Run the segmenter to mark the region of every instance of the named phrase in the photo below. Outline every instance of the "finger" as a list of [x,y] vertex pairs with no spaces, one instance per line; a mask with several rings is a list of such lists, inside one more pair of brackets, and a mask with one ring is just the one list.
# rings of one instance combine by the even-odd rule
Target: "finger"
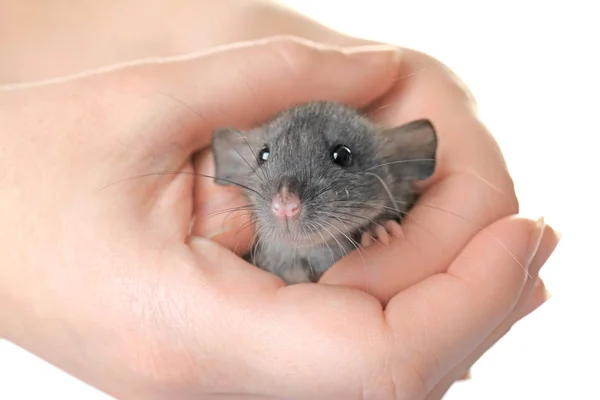
[[[395,241],[389,246],[377,245],[370,249],[367,261],[359,254],[353,254],[323,277],[323,282],[350,286],[369,291],[384,302],[396,293],[433,274],[443,272],[471,238],[484,227],[501,218],[518,212],[518,206],[512,182],[501,153],[495,141],[475,113],[472,97],[462,83],[452,75],[442,63],[423,54],[410,50],[404,50],[401,77],[392,91],[370,108],[374,119],[384,125],[396,125],[420,118],[432,119],[439,138],[436,172],[433,177],[421,186],[428,189],[402,222],[405,239]],[[390,260],[403,260],[399,264]],[[365,272],[365,264],[370,267]]]
[[184,136],[192,148],[202,148],[209,144],[212,132],[215,128],[226,126],[247,129],[262,123],[284,109],[296,104],[316,100],[339,101],[355,107],[362,107],[384,94],[392,85],[397,75],[400,63],[400,54],[398,49],[392,46],[341,47],[329,46],[299,38],[282,36],[218,47],[184,62],[167,64],[161,82],[166,82],[160,89],[174,110],[178,110],[180,127],[189,124]]
[[522,319],[535,311],[552,297],[551,293],[548,290],[544,282],[541,278],[538,278],[533,290],[531,296],[527,302],[522,306],[520,313],[522,313]]
[[[477,195],[468,196],[476,199],[486,207],[467,207],[480,212],[460,213],[471,225],[470,234],[475,234],[473,227],[485,226],[498,219],[518,212],[518,202],[514,192],[513,182],[507,170],[507,166],[497,142],[477,115],[473,96],[455,74],[439,61],[425,54],[407,49],[403,54],[403,60],[400,75],[407,77],[400,82],[397,92],[392,91],[371,107],[381,110],[372,117],[382,123],[395,125],[419,118],[428,118],[432,120],[439,138],[435,174],[424,186],[428,187],[441,182],[445,182],[435,195],[423,200],[422,207],[418,207],[420,213],[434,214],[434,218],[450,218],[450,214],[428,208],[426,204],[442,207],[449,206],[448,212],[458,211],[455,206],[456,195],[452,196],[449,189],[476,189]],[[461,200],[466,200],[466,196],[461,195]],[[401,94],[403,101],[398,101]],[[425,103],[422,99],[429,99]]]
[[[488,225],[502,217],[505,212],[497,211],[507,206],[492,192],[467,175],[456,175],[448,178],[428,189],[402,222],[403,237],[393,239],[389,245],[374,244],[367,249],[351,253],[340,261],[323,276],[321,282],[352,287],[367,291],[385,303],[397,293],[432,275],[444,272],[454,259],[477,232],[486,232]],[[496,246],[500,249],[504,249],[505,245],[501,239],[496,238]]]
[[[252,46],[248,45],[207,56],[194,73],[196,85],[195,99],[185,100],[192,107],[191,118],[195,120],[196,126],[192,136],[196,147],[205,145],[213,128],[219,126],[234,126],[238,128],[246,128],[262,122],[288,106],[313,100],[327,100],[340,102],[359,107],[371,101],[390,87],[393,82],[399,61],[397,52],[386,47],[376,47],[344,49],[320,46],[293,39],[271,39]],[[237,190],[216,186],[211,179],[198,177],[197,181],[195,209],[200,211],[193,229],[193,235],[213,237],[230,248],[239,242],[243,250],[253,229],[239,230],[249,219],[226,213],[208,219],[203,216],[239,206],[241,201]],[[211,175],[211,152],[204,152],[196,160],[196,172],[205,175]],[[180,99],[185,97],[184,90],[180,88]],[[202,95],[202,92],[215,94],[211,97]]]
[[528,277],[527,266],[539,246],[543,225],[522,218],[506,218],[489,227],[506,244],[512,255],[495,245],[495,241],[483,233],[477,235],[451,265],[447,273],[435,275],[395,296],[386,307],[386,317],[397,341],[403,344],[404,349],[400,357],[412,365],[422,378],[427,392],[455,366],[456,361],[473,351],[507,316],[516,305]]
[[441,399],[455,381],[461,379],[465,372],[481,358],[481,356],[507,334],[514,324],[528,315],[547,301],[549,297],[544,284],[542,280],[538,278],[539,271],[553,252],[558,244],[560,238],[551,227],[546,226],[540,247],[530,266],[529,271],[533,278],[527,282],[518,303],[509,317],[492,332],[474,351],[451,370],[432,390],[425,400]]
[[[440,135],[440,157],[433,182],[453,171],[467,167],[481,166],[478,172],[484,171],[489,181],[501,185],[506,184],[510,187],[512,183],[507,179],[505,162],[501,154],[493,152],[498,148],[498,144],[477,115],[475,100],[473,95],[456,74],[440,61],[421,52],[407,49],[403,51],[403,61],[399,73],[400,77],[394,89],[368,107],[368,111],[373,119],[385,125],[397,125],[419,118],[431,119]],[[490,163],[490,156],[502,165],[504,170],[497,171],[495,163]],[[488,149],[482,153],[481,148]]]
[[[510,317],[481,344],[476,351],[466,358],[450,372],[446,376],[430,393],[430,398],[433,399],[441,398],[455,381],[468,380],[472,378],[471,369],[481,356],[507,334],[512,327],[506,329],[506,324],[511,323],[513,324],[521,320],[544,304],[549,298],[542,280],[539,277],[533,287],[533,292],[526,302],[527,310],[523,310],[524,306],[517,306],[516,311],[513,312]],[[522,296],[520,304],[523,300],[526,296]],[[513,315],[517,315],[516,319]]]

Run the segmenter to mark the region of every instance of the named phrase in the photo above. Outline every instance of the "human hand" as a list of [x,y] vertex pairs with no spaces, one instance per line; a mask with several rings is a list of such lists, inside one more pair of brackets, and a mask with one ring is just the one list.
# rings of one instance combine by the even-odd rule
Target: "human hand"
[[[442,137],[439,164],[435,177],[428,182],[429,190],[404,223],[404,230],[411,232],[408,240],[387,247],[369,249],[369,269],[365,274],[364,263],[359,261],[360,254],[354,254],[341,261],[322,281],[366,289],[385,304],[397,292],[446,269],[449,262],[475,234],[493,222],[518,212],[518,203],[508,171],[498,145],[478,117],[475,102],[471,94],[458,78],[440,62],[426,55],[410,49],[403,49],[403,70],[399,80],[387,96],[368,108],[377,121],[390,126],[425,116],[433,119]],[[230,0],[205,6],[211,8],[212,15],[223,16],[229,8],[238,10],[228,20],[235,29],[215,28],[209,25],[217,19],[206,20],[207,24],[192,24],[188,21],[203,20],[200,14],[186,13],[179,27],[169,32],[176,47],[170,50],[176,53],[188,51],[195,48],[221,44],[229,41],[287,33],[335,45],[351,45],[368,44],[373,42],[344,35],[272,2]],[[517,311],[505,321],[503,333],[520,317],[538,307],[546,298],[543,281],[539,278],[525,311]],[[453,380],[464,375],[470,365],[502,336],[498,333],[485,340],[476,353],[470,356],[446,378],[447,388]],[[201,205],[206,212],[240,205],[239,199],[211,195],[211,202]],[[216,217],[203,221],[197,232],[207,234],[218,231],[224,222]],[[224,243],[237,243],[241,237],[227,234],[214,238]],[[239,225],[246,222],[243,218],[229,218],[230,232],[236,232]],[[487,236],[502,248],[502,241],[488,232]],[[397,258],[403,260],[402,266],[388,261]],[[553,242],[547,250],[549,255],[557,243]],[[343,270],[344,274],[332,274],[337,269]],[[438,390],[436,396],[440,397],[445,390]],[[204,172],[211,172],[208,164]],[[395,252],[402,247],[401,254]]]
[[[341,44],[360,43],[365,43],[362,41],[360,41],[349,38],[346,38],[336,34],[328,32],[324,29],[320,28],[316,29],[312,23],[304,23],[302,19],[298,19],[291,14],[281,14],[277,19],[271,20],[272,24],[267,23],[263,24],[257,24],[253,26],[261,28],[256,31],[246,31],[245,33],[243,29],[237,31],[243,34],[248,34],[249,37],[255,35],[261,36],[264,34],[268,34],[270,30],[272,34],[273,33],[280,33],[275,31],[281,30],[296,31],[294,32],[288,32],[290,33],[303,34],[303,36],[320,36],[321,40],[332,42],[336,42]],[[388,286],[377,285],[376,282],[370,283],[367,289],[377,297],[385,302],[392,296],[395,289],[401,287],[407,287],[412,284],[419,281],[436,272],[442,263],[440,262],[429,264],[434,266],[431,268],[420,269],[415,268],[408,272],[408,274],[404,275],[397,280],[391,279],[392,280],[383,279],[379,279],[381,283]],[[530,295],[531,291],[531,287],[523,291],[519,307],[515,309],[511,316],[504,321],[501,326],[497,328],[494,335],[490,335],[487,339],[483,341],[479,347],[468,356],[465,360],[472,360],[493,342],[494,338],[496,337],[509,327],[514,321],[532,308],[535,308],[535,306],[540,304],[541,297],[541,293],[543,293],[543,285],[541,281],[536,284],[535,289],[532,296]],[[512,193],[512,187],[510,184],[510,179],[506,179],[509,175],[501,168],[499,169],[493,168],[495,164],[496,168],[498,165],[503,166],[503,162],[501,158],[495,157],[488,167],[495,172],[499,172],[500,179],[497,180],[501,182],[504,178],[508,184],[508,192],[505,192],[506,197],[501,201],[499,207],[490,207],[494,212],[498,211],[498,218],[503,215],[507,215],[511,213],[510,210],[515,208],[510,205],[514,200],[514,193]],[[352,261],[347,261],[345,260],[342,264],[343,266],[345,261],[347,266],[349,266],[349,268],[344,267],[344,272],[341,274],[335,272],[341,268],[341,266],[336,267],[324,280],[326,282],[328,278],[332,280],[329,282],[331,282],[344,283],[360,287],[365,284],[360,282],[361,280],[358,274],[352,275],[350,272],[352,268],[356,272],[364,265],[361,263],[352,263]],[[515,225],[515,221],[503,221],[499,223],[499,225],[495,226],[496,230],[493,230],[495,237],[501,242],[509,248],[507,249],[512,249],[511,244],[508,240],[505,239],[502,232],[505,234],[512,232],[511,229],[520,230],[522,233],[525,232],[527,227],[522,225],[524,223],[521,221]],[[92,381],[96,384],[101,386],[109,384],[113,387],[120,387],[119,383],[124,383],[125,379],[122,377],[123,381],[119,382],[119,379],[111,379],[111,376],[106,375],[99,377],[107,380],[104,382],[96,376]],[[540,257],[543,258],[546,253],[546,255],[550,253],[555,243],[555,238],[553,240],[551,232],[546,234],[551,236],[545,238],[542,242],[541,253]],[[439,72],[443,72],[441,76],[443,77],[441,80],[452,87],[458,83],[453,81],[447,71],[437,71]],[[460,365],[455,367],[454,371],[452,371],[443,378],[448,381],[448,376],[452,376],[453,372],[456,376],[456,371],[467,369],[465,365]],[[186,96],[184,96],[184,100],[189,103],[191,99],[192,106],[196,100],[193,93],[185,92]],[[476,219],[473,221],[464,220],[467,226],[469,226],[475,230],[477,230],[478,221]],[[369,281],[378,279],[378,275],[377,268],[374,268],[374,270],[369,272]],[[458,246],[450,248],[450,246],[445,250],[450,250],[447,252],[441,252],[443,253],[440,258],[447,257],[449,252],[450,254],[452,249],[457,250],[462,250]],[[437,244],[439,246],[439,239],[445,239],[445,237],[436,232],[438,237],[434,236],[430,237],[430,240],[438,239]],[[85,367],[80,369],[85,372],[80,372],[79,375],[84,374],[92,374],[93,376],[93,371],[90,370],[88,365],[87,372]],[[404,56],[405,58],[410,54],[416,54],[423,59],[428,60],[428,58],[418,54],[419,53],[405,52]],[[219,35],[213,34],[206,36],[212,39],[217,40],[219,39]],[[482,325],[477,325],[481,328],[483,325],[490,327],[483,321],[471,321]],[[410,249],[406,247],[403,251],[408,254],[412,254],[411,251],[417,251],[414,249]],[[441,381],[435,386],[439,393],[440,388],[444,388]],[[195,229],[200,229],[208,228],[208,226],[198,224]],[[384,254],[371,252],[369,257],[380,257],[376,254]],[[486,252],[486,246],[479,247],[479,252]],[[488,150],[492,150],[491,154],[495,148],[492,140],[492,146],[487,146]],[[380,115],[380,120],[384,122],[386,121],[386,115]],[[93,333],[94,329],[93,330],[91,326],[86,333],[89,335]],[[135,392],[135,386],[128,382],[127,385],[130,385],[130,389]],[[489,217],[491,221],[495,219],[487,212],[485,217]],[[468,335],[465,335],[462,339],[466,341],[470,341]],[[417,220],[415,216],[414,221],[422,225],[424,223],[420,220]],[[378,264],[382,270],[386,268],[384,264]],[[460,90],[454,92],[455,94],[459,94],[464,95],[464,91],[462,94]],[[97,335],[101,335],[103,331],[101,330],[95,332]],[[437,382],[437,377],[432,377],[432,382]],[[475,117],[470,115],[466,120],[470,120]],[[456,98],[450,97],[450,102],[456,100]],[[494,240],[493,246],[498,246],[498,243]],[[271,16],[274,14],[271,12],[264,15]],[[420,73],[415,76],[426,75],[426,73]],[[407,81],[406,79],[403,79],[399,82],[403,83]],[[165,166],[168,170],[173,164]],[[410,66],[410,63],[407,62],[404,67]],[[427,193],[433,193],[433,190],[429,189]],[[181,48],[185,48],[185,44],[182,42],[180,42],[183,47]],[[434,62],[434,66],[435,65],[439,67],[439,63]],[[68,359],[68,355],[62,354],[61,358],[66,356]],[[394,122],[392,119],[388,119],[389,123]],[[469,236],[468,233],[464,236],[459,236],[464,239],[465,236]],[[75,357],[77,356],[77,352],[74,348]],[[201,159],[198,165],[203,165]],[[413,229],[414,232],[419,229],[418,227]],[[447,268],[449,265],[445,265],[441,268]],[[466,307],[463,311],[465,312],[469,311]],[[457,114],[464,113],[464,109]],[[443,205],[436,204],[436,206],[443,207]],[[439,218],[439,215],[434,215],[435,218]],[[172,277],[168,277],[175,280],[178,278]],[[132,335],[131,338],[136,338],[136,335]],[[488,239],[493,239],[492,237],[488,235]],[[488,286],[482,286],[481,289],[486,288]],[[156,378],[154,376],[149,380],[153,380]],[[438,103],[443,105],[443,100]],[[203,26],[200,22],[197,26]],[[409,116],[405,117],[409,119],[413,119]],[[387,249],[381,249],[378,251],[384,251]],[[425,256],[431,255],[425,252]],[[360,308],[356,311],[360,314]],[[346,326],[352,327],[354,329],[349,323]],[[464,104],[469,108],[470,108],[470,105]],[[483,214],[478,214],[477,217],[479,217]],[[516,254],[516,251],[511,250],[512,252]],[[121,177],[113,176],[117,179]],[[76,315],[71,318],[76,319]],[[386,376],[384,372],[381,376]],[[404,94],[403,96],[403,101],[405,101]],[[485,131],[482,135],[486,136]],[[428,207],[418,208],[419,209],[423,209]],[[501,161],[499,165],[498,163],[499,159]],[[199,193],[208,193],[207,191]],[[418,257],[414,256],[417,260],[418,262]],[[348,390],[352,390],[352,388],[347,388]],[[118,171],[121,172],[129,172],[127,171]],[[105,312],[108,314],[109,309]],[[227,32],[227,29],[223,30],[223,31]],[[435,117],[431,118],[435,121]],[[482,154],[490,154],[484,152]],[[198,183],[204,184],[202,181]],[[205,212],[209,209],[205,208]],[[508,226],[513,228],[505,228]],[[488,254],[488,256],[492,256],[492,254]],[[535,276],[535,272],[531,274]],[[465,351],[463,347],[461,351]],[[489,140],[489,134],[488,137],[486,140]],[[416,235],[420,234],[417,231]],[[361,279],[364,283],[364,278]],[[384,102],[386,100],[379,100]],[[213,119],[211,122],[217,120]],[[151,165],[155,167],[158,165]],[[500,262],[499,259],[495,261]],[[147,386],[145,385],[139,384],[142,386]],[[497,303],[496,306],[500,307]],[[291,393],[290,391],[285,394]],[[232,24],[233,27],[236,24]],[[201,29],[200,27],[195,29]],[[183,93],[177,93],[178,95]],[[269,110],[265,110],[266,113]],[[183,115],[177,117],[183,117]],[[250,116],[249,118],[255,118]],[[194,123],[198,123],[195,120]],[[190,124],[194,124],[191,121]],[[120,175],[119,173],[114,175]],[[512,204],[516,206],[516,203]],[[456,220],[453,222],[456,224]],[[452,239],[451,235],[449,239]],[[456,243],[450,243],[453,245]],[[114,375],[118,375],[116,372]],[[285,383],[291,383],[286,381]],[[143,382],[146,384],[149,382]],[[436,393],[432,393],[433,396]],[[477,191],[473,193],[478,193]],[[417,210],[415,208],[415,213]],[[407,263],[406,265],[411,265]],[[125,368],[126,370],[130,368]],[[307,392],[307,397],[309,394]],[[198,201],[195,203],[198,204]],[[427,232],[422,233],[426,234]],[[477,240],[474,241],[477,243]],[[417,70],[419,70],[417,66]],[[443,85],[440,87],[444,87]],[[481,134],[481,130],[479,133]],[[203,185],[199,185],[200,187]],[[360,270],[362,273],[362,269]],[[487,284],[489,285],[489,281]],[[433,316],[435,317],[435,313]],[[114,361],[112,364],[114,365]],[[310,381],[313,382],[317,381]],[[414,62],[413,65],[414,68]]]
[[[390,54],[375,56],[369,66],[333,50],[316,50],[290,41],[274,42],[210,54],[198,59],[170,64],[141,66],[60,84],[1,93],[2,130],[11,134],[2,136],[3,164],[1,254],[3,336],[99,388],[121,398],[186,398],[230,394],[300,398],[387,398],[394,395],[417,399],[433,388],[491,332],[506,329],[506,318],[517,318],[529,302],[535,279],[525,281],[525,271],[495,242],[480,233],[450,265],[449,273],[437,275],[397,295],[386,307],[364,292],[336,286],[316,285],[284,286],[276,277],[252,267],[215,243],[200,239],[185,242],[194,209],[190,154],[208,143],[212,125],[252,125],[291,104],[321,98],[363,106],[382,95],[396,79],[397,69]],[[500,220],[491,230],[525,267],[540,233],[529,220]],[[552,230],[545,229],[541,250],[529,271],[533,277],[553,247]],[[261,89],[260,107],[256,107],[255,92],[238,90],[244,82]],[[330,279],[342,279],[346,272],[338,267]],[[161,171],[179,171],[185,174],[154,175]],[[511,313],[516,301],[522,305]]]
[[[518,212],[518,203],[502,156],[494,139],[477,117],[475,106],[469,93],[441,63],[423,54],[412,51],[404,51],[399,83],[382,98],[367,107],[367,111],[380,123],[392,126],[423,117],[432,118],[441,141],[436,175],[424,185],[426,192],[402,224],[405,237],[387,246],[375,245],[348,256],[326,273],[320,282],[362,289],[374,296],[390,309],[403,291],[413,291],[416,284],[441,279],[440,275],[454,274],[453,266],[468,251],[474,259],[479,258],[483,274],[491,274],[499,261],[485,261],[497,256],[498,250],[517,268],[527,268],[506,239],[512,229],[523,234],[526,225],[509,225],[516,222],[507,217]],[[481,329],[480,333],[462,331],[461,344],[453,340],[447,347],[470,354],[441,376],[435,375],[425,388],[431,389],[427,399],[440,399],[453,382],[463,377],[473,363],[511,328],[514,323],[541,305],[546,299],[545,287],[538,275],[539,269],[559,241],[557,235],[549,230],[541,242],[539,259],[532,261],[533,269],[526,278],[528,282],[495,329],[480,320],[470,320],[472,330]],[[229,189],[216,188],[207,182],[199,182],[196,204],[202,215],[212,216],[196,220],[195,234],[206,236],[241,253],[248,248],[240,244],[254,233],[246,229],[249,217],[242,217],[246,212],[223,213],[221,217],[213,217],[217,212],[242,206],[244,202]],[[449,316],[448,328],[442,329],[438,324],[444,303],[453,300],[461,304],[465,316],[474,317],[466,303],[482,301],[467,298],[476,294],[471,292],[461,300],[452,297],[447,289],[429,282],[428,289],[423,289],[424,302],[430,306],[411,304],[422,319],[432,326],[428,331],[442,335],[422,347],[432,348],[433,358],[446,351],[439,348],[447,329],[460,320],[456,315]],[[475,283],[465,276],[458,277],[471,283],[480,297],[492,296],[490,286],[495,277],[486,275],[490,281]],[[210,155],[206,152],[198,161],[198,172],[209,175],[213,172]],[[509,290],[505,301],[516,293]],[[421,352],[415,358],[421,359]]]

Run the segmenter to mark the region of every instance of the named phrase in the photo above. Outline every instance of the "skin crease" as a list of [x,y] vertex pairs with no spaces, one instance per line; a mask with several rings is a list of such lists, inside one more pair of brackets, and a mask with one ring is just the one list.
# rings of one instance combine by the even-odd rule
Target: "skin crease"
[[[415,224],[404,227],[408,240],[370,251],[368,280],[361,261],[349,257],[324,277],[323,281],[368,289],[373,297],[340,287],[301,286],[279,289],[282,284],[268,274],[250,268],[212,242],[194,241],[189,248],[183,242],[192,207],[200,215],[237,203],[231,192],[199,180],[193,188],[185,176],[139,179],[100,194],[87,203],[80,200],[103,184],[152,171],[179,169],[189,172],[188,151],[207,145],[210,125],[233,120],[249,127],[292,102],[328,96],[359,105],[369,103],[385,89],[371,77],[351,77],[365,86],[348,94],[333,82],[327,93],[309,92],[304,85],[312,81],[317,89],[337,74],[315,72],[302,49],[287,47],[294,73],[278,81],[293,82],[302,76],[303,86],[272,87],[273,74],[286,68],[279,58],[273,58],[274,69],[247,68],[246,80],[265,89],[256,110],[256,95],[249,94],[202,103],[184,83],[201,80],[217,94],[234,91],[213,71],[280,53],[270,51],[220,60],[213,58],[168,67],[141,68],[33,91],[1,93],[2,131],[21,133],[2,137],[1,215],[2,260],[0,291],[2,325],[1,334],[119,398],[192,398],[216,390],[290,398],[329,398],[336,389],[347,398],[384,398],[395,390],[396,398],[435,399],[517,321],[542,303],[544,287],[536,275],[559,241],[557,235],[547,226],[529,268],[530,280],[491,236],[476,232],[482,224],[523,263],[527,265],[533,221],[505,217],[518,210],[511,182],[496,144],[476,116],[468,93],[440,63],[412,50],[403,52],[400,76],[425,68],[429,72],[398,81],[396,87],[370,106],[373,111],[385,104],[393,104],[374,114],[390,126],[426,115],[440,123],[442,169],[428,184],[428,197],[422,201],[467,216],[472,225],[424,208],[415,209]],[[137,21],[140,37],[128,38],[126,29],[114,33],[142,53],[177,54],[228,41],[238,35],[248,39],[285,32],[337,44],[363,43],[344,37],[274,6],[223,1],[209,6],[217,14],[239,5],[253,17],[230,21],[231,28],[211,31],[200,20],[211,15],[169,5],[175,21],[166,29],[144,14]],[[105,48],[95,60],[56,66],[54,72],[120,61],[138,56],[126,51],[112,54]],[[196,115],[164,97],[156,101],[157,88],[196,108],[212,123],[201,126]],[[71,36],[101,43],[101,36],[81,18],[71,28],[88,34]],[[194,233],[212,233],[222,222],[197,218]],[[196,170],[210,174],[210,153],[196,159]],[[30,77],[43,76],[40,62],[24,63]],[[375,354],[394,349],[387,359],[407,361],[383,365]],[[163,40],[152,51],[138,50],[157,36]],[[422,322],[411,332],[398,317]],[[106,9],[106,26],[123,11]],[[67,120],[72,125],[43,136],[49,125],[63,126]],[[166,108],[173,111],[171,118],[152,119]],[[215,238],[223,244],[234,243],[230,233]],[[433,255],[418,250],[433,246],[442,247]],[[227,119],[213,104],[227,104]],[[391,253],[404,264],[385,263]],[[439,336],[453,326],[454,336]],[[278,360],[264,356],[266,346]],[[419,98],[437,99],[425,106]],[[30,32],[52,28],[41,24]],[[383,314],[377,299],[388,305]],[[473,193],[472,200],[456,193]],[[437,236],[422,231],[423,224]],[[126,5],[143,9],[138,2]],[[208,301],[215,307],[200,307]]]

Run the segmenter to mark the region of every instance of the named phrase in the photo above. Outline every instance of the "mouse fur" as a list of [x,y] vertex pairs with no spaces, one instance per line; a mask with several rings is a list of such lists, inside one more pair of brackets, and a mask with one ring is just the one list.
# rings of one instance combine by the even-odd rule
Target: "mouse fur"
[[[215,183],[223,185],[238,185],[252,207],[257,230],[257,237],[251,250],[245,258],[254,265],[277,275],[287,283],[317,282],[323,273],[350,251],[355,250],[363,233],[374,226],[387,220],[400,222],[418,196],[413,187],[413,182],[430,178],[435,171],[438,140],[435,128],[428,119],[419,119],[393,128],[384,128],[376,125],[358,111],[345,105],[331,102],[311,102],[287,109],[262,125],[246,131],[226,127],[214,130],[212,146],[215,169]],[[294,193],[301,201],[301,208],[297,217],[283,221],[274,217],[271,199],[283,190]]]

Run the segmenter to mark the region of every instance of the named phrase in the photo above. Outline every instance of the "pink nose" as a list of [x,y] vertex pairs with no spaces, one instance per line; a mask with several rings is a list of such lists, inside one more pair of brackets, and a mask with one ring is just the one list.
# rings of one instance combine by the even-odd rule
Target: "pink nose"
[[280,218],[288,218],[296,216],[299,212],[301,207],[301,202],[297,195],[284,191],[283,193],[279,193],[273,196],[272,203],[272,209],[275,215]]

